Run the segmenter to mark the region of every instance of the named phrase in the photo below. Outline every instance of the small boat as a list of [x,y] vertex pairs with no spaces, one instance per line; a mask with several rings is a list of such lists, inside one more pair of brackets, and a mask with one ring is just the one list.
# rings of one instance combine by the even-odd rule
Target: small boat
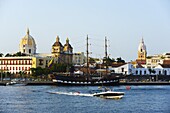
[[124,96],[124,92],[120,92],[110,91],[106,91],[104,92],[94,93],[93,96],[98,97],[109,99],[120,99]]
[[104,91],[94,93],[93,96],[98,97],[109,99],[120,99],[124,96],[124,92],[119,92],[113,91],[107,88],[106,87]]

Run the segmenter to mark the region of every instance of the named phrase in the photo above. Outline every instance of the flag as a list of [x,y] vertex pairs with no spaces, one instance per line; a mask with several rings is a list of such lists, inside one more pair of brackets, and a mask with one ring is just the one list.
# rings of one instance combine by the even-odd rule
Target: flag
[[48,64],[48,68],[49,68],[53,65],[54,59],[53,57]]

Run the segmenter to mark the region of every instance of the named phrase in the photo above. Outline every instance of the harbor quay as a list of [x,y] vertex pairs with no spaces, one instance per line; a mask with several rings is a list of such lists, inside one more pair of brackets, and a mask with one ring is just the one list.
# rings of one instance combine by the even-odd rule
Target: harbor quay
[[[118,84],[115,85],[170,85],[170,76],[164,75],[137,75],[136,76],[132,75],[128,75],[127,77],[123,78],[120,79]],[[39,85],[57,85],[51,80],[53,79],[49,80],[40,79],[35,81],[30,80],[22,81],[16,81],[16,82],[12,80],[8,80],[0,81],[0,86],[13,85],[21,84],[26,86],[30,85],[34,86]]]

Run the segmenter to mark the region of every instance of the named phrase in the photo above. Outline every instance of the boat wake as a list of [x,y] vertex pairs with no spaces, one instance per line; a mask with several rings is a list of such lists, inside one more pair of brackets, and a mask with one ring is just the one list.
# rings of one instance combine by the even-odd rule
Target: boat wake
[[77,92],[48,92],[51,94],[55,94],[68,95],[77,96],[81,96],[92,97],[93,95],[94,94],[89,94]]

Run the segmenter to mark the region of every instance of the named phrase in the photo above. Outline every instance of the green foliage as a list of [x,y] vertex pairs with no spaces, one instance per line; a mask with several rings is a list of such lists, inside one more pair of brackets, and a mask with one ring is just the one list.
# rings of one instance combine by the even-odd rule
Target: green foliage
[[148,70],[150,73],[151,75],[151,73],[155,74],[157,72],[153,69],[149,68]]
[[43,75],[47,75],[54,72],[66,72],[68,68],[68,71],[73,72],[74,72],[74,67],[71,65],[67,66],[66,64],[54,64],[50,67],[52,68],[47,68],[49,67],[45,68],[38,67],[36,68],[31,68],[32,75],[35,76]]
[[89,63],[95,63],[95,59],[90,57],[89,59]]
[[6,57],[13,57],[24,56],[28,56],[26,54],[19,52],[18,52],[14,54],[13,55],[8,53],[4,56]]
[[11,57],[14,56],[8,53],[4,56],[7,57]]
[[114,61],[115,62],[114,58],[111,59],[110,57],[106,57],[108,58],[104,57],[103,59],[104,63],[109,64],[107,65],[111,65]]
[[24,53],[18,52],[15,54],[12,55],[14,56],[28,56]]
[[3,53],[0,53],[0,57],[4,56],[3,55]]
[[124,60],[120,57],[116,59],[117,61],[117,63],[125,63],[125,60]]

